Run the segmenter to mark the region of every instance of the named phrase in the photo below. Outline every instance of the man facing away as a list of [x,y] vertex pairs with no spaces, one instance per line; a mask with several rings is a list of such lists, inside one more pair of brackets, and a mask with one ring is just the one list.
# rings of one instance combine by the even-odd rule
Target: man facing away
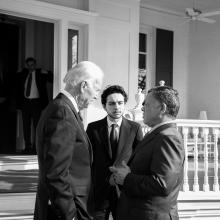
[[114,175],[115,182],[122,185],[122,191],[117,212],[117,220],[132,220],[136,219],[141,220],[179,220],[177,209],[177,198],[183,180],[184,148],[181,135],[177,130],[175,122],[173,121],[177,116],[179,108],[179,99],[177,91],[167,86],[160,86],[149,90],[143,106],[144,114],[144,123],[152,128],[150,132],[146,134],[141,143],[136,148],[127,165],[124,161],[120,167],[114,167],[110,168]]
[[58,219],[63,220],[92,220],[91,213],[93,202],[91,198],[91,175],[92,153],[92,148],[89,141],[78,113],[82,109],[87,108],[89,104],[97,98],[101,88],[103,76],[103,72],[98,66],[91,62],[87,61],[83,61],[78,64],[68,71],[64,79],[65,89],[59,93],[55,99],[46,107],[41,116],[37,129],[37,151],[39,166],[39,177],[34,216],[34,220],[54,220]]
[[[28,57],[25,61],[26,67],[22,71],[17,73],[17,108],[21,110],[22,114],[23,126],[24,139],[25,143],[25,148],[22,152],[26,154],[32,153],[36,153],[35,140],[35,134],[38,121],[39,121],[40,115],[42,111],[48,103],[47,82],[53,83],[53,76],[52,72],[44,70],[40,68],[36,68],[37,62],[36,64],[36,60],[32,57]],[[33,132],[32,132],[32,123],[33,121]],[[32,133],[33,133],[34,138],[32,140]]]
[[95,122],[90,123],[87,128],[87,133],[93,146],[94,160],[93,164],[94,186],[95,209],[94,220],[108,220],[111,211],[114,220],[115,218],[117,201],[119,194],[119,188],[114,181],[108,168],[113,165],[118,166],[123,160],[127,162],[136,146],[143,137],[141,126],[135,122],[130,121],[123,117],[126,102],[128,98],[126,93],[122,87],[117,85],[113,85],[104,90],[101,96],[101,100],[103,107],[107,113],[107,117]]

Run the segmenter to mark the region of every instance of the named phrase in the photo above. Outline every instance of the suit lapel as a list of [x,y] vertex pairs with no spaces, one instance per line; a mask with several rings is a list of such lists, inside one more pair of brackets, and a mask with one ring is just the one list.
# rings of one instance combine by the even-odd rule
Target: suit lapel
[[118,163],[116,162],[121,160],[120,159],[124,152],[127,148],[127,146],[130,140],[131,134],[130,136],[130,131],[131,127],[127,120],[123,118],[120,130],[120,132],[118,146],[116,159],[115,163]]
[[146,146],[146,144],[152,140],[155,136],[156,135],[161,132],[161,131],[166,129],[170,127],[176,127],[176,124],[174,123],[170,123],[162,125],[161,126],[157,128],[153,131],[148,134],[145,135],[143,139],[140,143],[136,148],[130,159],[128,163],[130,163],[134,157],[137,152],[141,149]]
[[109,139],[108,128],[107,121],[107,117],[105,117],[102,121],[102,123],[99,134],[103,134],[101,136],[102,142],[106,151],[110,158],[112,158],[112,152]]
[[90,159],[91,165],[93,160],[92,146],[90,141],[84,129],[83,123],[82,122],[77,112],[76,111],[76,110],[72,103],[64,94],[60,93],[59,92],[58,97],[60,97],[62,99],[68,104],[76,118],[83,138],[85,142],[86,144],[87,142],[87,147],[89,151],[90,157]]

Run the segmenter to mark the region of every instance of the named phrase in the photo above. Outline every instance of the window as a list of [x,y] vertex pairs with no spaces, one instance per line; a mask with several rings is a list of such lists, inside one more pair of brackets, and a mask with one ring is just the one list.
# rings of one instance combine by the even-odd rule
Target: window
[[140,33],[139,36],[139,62],[138,69],[139,67],[138,76],[138,89],[141,89],[144,94],[145,92],[146,84],[146,80],[147,62],[147,34],[143,33]]
[[68,69],[71,69],[74,65],[78,63],[78,47],[79,35],[78,30],[68,29]]

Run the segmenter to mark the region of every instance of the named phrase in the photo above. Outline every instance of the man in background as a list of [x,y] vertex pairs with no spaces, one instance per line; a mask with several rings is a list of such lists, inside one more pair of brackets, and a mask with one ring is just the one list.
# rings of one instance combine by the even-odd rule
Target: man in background
[[114,167],[110,168],[113,173],[116,183],[122,185],[122,193],[119,201],[119,205],[117,211],[117,220],[132,220],[136,219],[147,220],[179,220],[177,209],[177,199],[183,178],[184,154],[184,148],[181,135],[178,131],[174,120],[179,112],[179,99],[177,91],[167,86],[160,86],[149,90],[143,106],[144,114],[144,123],[152,128],[150,132],[146,134],[142,141],[135,150],[128,163],[124,162],[118,167]]
[[119,193],[119,187],[115,183],[109,170],[109,167],[113,165],[118,166],[123,160],[127,162],[136,146],[143,137],[141,127],[140,125],[123,117],[126,102],[128,98],[126,93],[122,87],[117,85],[113,85],[104,90],[101,96],[101,100],[103,107],[107,113],[107,117],[95,122],[90,123],[87,128],[87,133],[93,146],[94,160],[93,164],[94,184],[95,211],[94,220],[108,220],[111,212],[113,219],[115,219],[116,209]]
[[[28,154],[36,153],[35,140],[36,127],[40,117],[41,111],[45,108],[48,103],[47,82],[53,83],[53,76],[52,72],[43,70],[40,68],[36,68],[36,61],[33,57],[28,57],[25,62],[26,67],[22,71],[17,73],[17,83],[16,81],[17,87],[17,108],[21,110],[22,114],[23,126],[23,132],[25,144],[25,148],[21,153]],[[32,130],[33,127],[33,132]]]
[[36,220],[73,220],[88,220],[92,219],[91,214],[93,202],[92,197],[91,176],[92,154],[92,147],[84,129],[82,122],[79,116],[79,111],[85,108],[98,97],[102,85],[103,73],[101,69],[93,63],[88,61],[82,61],[68,71],[64,79],[65,87],[50,104],[46,107],[41,116],[37,129],[36,142],[39,167],[39,179],[36,200],[34,218]]

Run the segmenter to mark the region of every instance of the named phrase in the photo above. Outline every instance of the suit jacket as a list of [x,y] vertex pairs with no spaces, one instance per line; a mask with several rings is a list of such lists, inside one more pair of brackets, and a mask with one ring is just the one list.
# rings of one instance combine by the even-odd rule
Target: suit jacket
[[[90,143],[79,116],[70,100],[64,94],[59,94],[47,107],[43,112],[37,128],[36,144],[39,166],[39,177],[35,208],[34,219],[37,220],[46,220],[47,218],[49,208],[52,210],[57,219],[68,220],[72,220],[73,217],[77,216],[77,219],[84,220],[89,220],[92,205],[91,194],[91,177],[92,149]],[[52,203],[50,207],[48,205],[48,203]]]
[[[107,121],[107,116],[103,119],[95,122],[90,123],[87,128],[87,133],[92,144],[94,156],[93,167],[94,187],[95,209],[104,208],[106,200],[108,199],[110,189],[109,178],[111,174],[109,167],[113,165],[112,158],[112,153],[109,139]],[[120,129],[119,139],[117,153],[114,165],[121,165],[122,159],[127,163],[133,151],[139,142],[142,140],[143,136],[142,132],[141,127],[138,123],[123,118],[122,123]]]
[[131,171],[125,178],[121,196],[118,207],[117,220],[131,220],[135,219],[146,220],[179,220],[177,210],[177,198],[182,183],[183,177],[184,153],[184,147],[182,142],[182,138],[173,122],[169,124],[164,124],[145,136],[141,143],[137,147],[128,164],[129,164]]
[[[52,72],[48,71],[44,72],[46,71],[39,69],[34,70],[37,72],[35,73],[36,79],[36,84],[39,94],[40,101],[42,106],[42,109],[45,108],[48,103],[47,82],[51,82],[52,84],[53,80],[53,76]],[[24,95],[25,87],[25,83],[29,73],[28,70],[29,69],[24,68],[22,71],[17,73],[16,93],[17,99],[16,97],[17,103],[17,108],[22,109],[24,102],[25,97]]]

